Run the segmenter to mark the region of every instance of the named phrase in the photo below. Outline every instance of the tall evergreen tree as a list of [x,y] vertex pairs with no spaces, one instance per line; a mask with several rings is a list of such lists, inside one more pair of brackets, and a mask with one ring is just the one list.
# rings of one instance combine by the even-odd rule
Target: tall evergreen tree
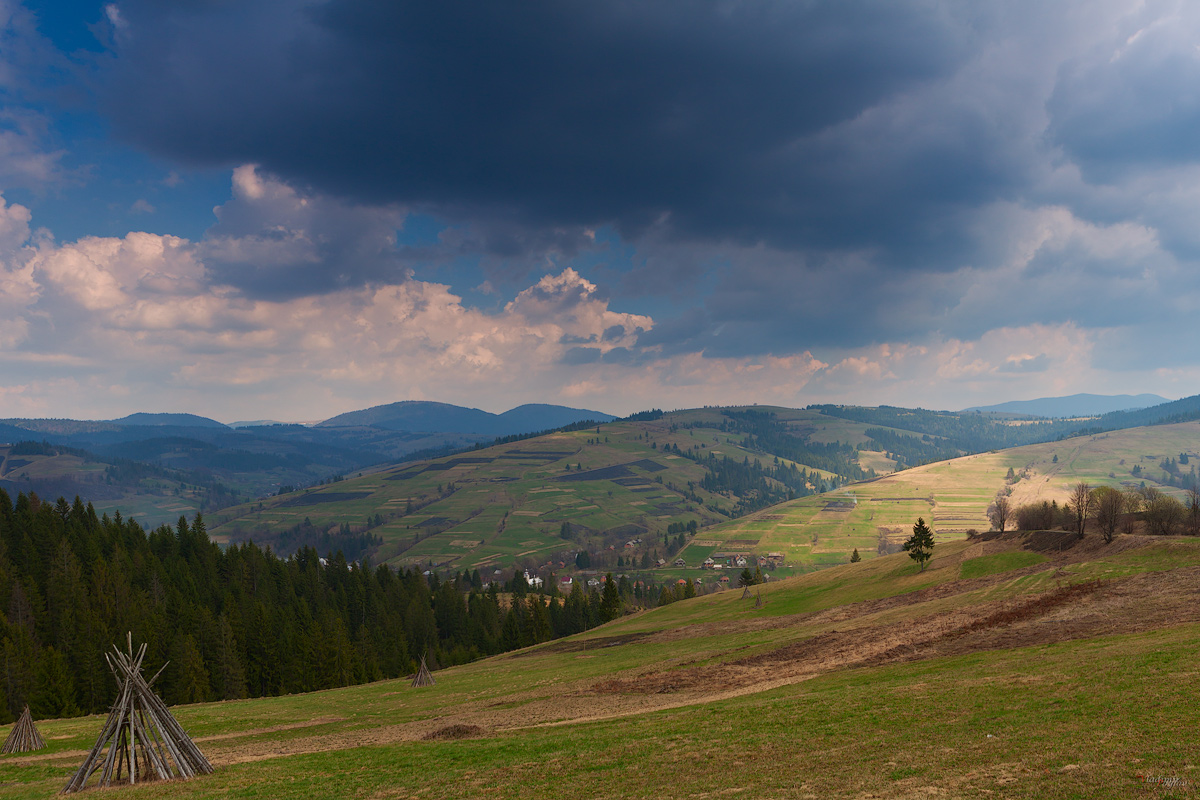
[[913,534],[903,545],[903,549],[909,553],[910,557],[920,565],[919,571],[923,571],[926,563],[931,559],[934,546],[933,533],[921,517],[913,527]]
[[621,613],[623,604],[615,582],[613,581],[612,574],[608,573],[605,578],[600,606],[600,616],[602,621],[606,622],[617,618]]

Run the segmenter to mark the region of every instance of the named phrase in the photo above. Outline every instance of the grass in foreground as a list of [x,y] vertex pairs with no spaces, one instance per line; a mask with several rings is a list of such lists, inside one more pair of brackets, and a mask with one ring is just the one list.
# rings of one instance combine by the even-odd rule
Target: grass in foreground
[[[1156,630],[1005,648],[1002,640],[989,639],[976,651],[877,666],[855,666],[797,677],[781,662],[785,685],[771,685],[769,667],[747,684],[736,681],[744,658],[841,636],[839,648],[894,630],[900,636],[989,603],[1012,601],[1075,581],[1158,580],[1176,574],[1192,594],[1200,547],[1186,539],[1098,550],[1088,560],[1036,559],[1016,545],[981,557],[971,541],[940,549],[929,570],[917,574],[901,555],[770,585],[765,608],[755,609],[733,592],[682,603],[610,624],[580,637],[438,673],[438,687],[414,691],[399,681],[291,697],[183,707],[176,714],[219,768],[215,775],[185,783],[115,790],[118,797],[579,797],[646,798],[696,796],[813,797],[1194,797],[1197,776],[1194,737],[1200,623],[1176,624]],[[60,789],[95,738],[101,719],[40,722],[51,747],[49,758],[0,759],[0,797],[48,797]],[[604,689],[606,682],[635,688],[641,675],[717,675],[722,668],[735,677],[730,683],[653,692]],[[1027,630],[1105,614],[1097,592],[1080,594],[1079,606],[1025,622]],[[476,724],[480,737],[428,742],[421,736],[454,724]]]

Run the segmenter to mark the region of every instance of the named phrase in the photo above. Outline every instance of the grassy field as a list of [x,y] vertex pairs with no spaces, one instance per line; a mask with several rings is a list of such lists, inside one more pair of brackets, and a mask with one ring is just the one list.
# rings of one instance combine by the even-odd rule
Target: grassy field
[[[1021,477],[1010,485],[1014,504],[1067,499],[1071,485],[1083,479],[1094,485],[1159,485],[1161,459],[1200,452],[1200,422],[1140,428],[974,455],[905,470],[818,496],[806,497],[733,520],[711,509],[733,501],[698,489],[703,504],[683,496],[690,482],[696,488],[705,473],[700,465],[665,449],[764,459],[718,430],[722,414],[714,408],[675,413],[655,422],[618,422],[583,431],[555,434],[447,458],[375,472],[327,486],[230,509],[209,518],[209,529],[219,539],[263,538],[307,520],[321,529],[347,523],[361,527],[376,514],[381,523],[370,530],[385,541],[375,560],[401,565],[433,565],[443,570],[509,570],[515,565],[570,570],[572,554],[581,548],[613,554],[604,568],[657,580],[700,579],[709,589],[737,581],[739,554],[774,577],[786,577],[848,562],[853,549],[870,559],[907,538],[917,517],[925,518],[941,542],[962,538],[968,530],[988,530],[987,506],[1007,485],[1008,470]],[[816,439],[862,442],[866,426],[805,411],[772,408],[792,427]],[[639,557],[663,554],[661,535],[670,524],[692,521],[703,527],[679,555],[685,565],[642,570]],[[638,562],[618,569],[614,560],[623,552]],[[882,466],[882,454],[863,452],[861,459]],[[701,569],[710,556],[727,569]],[[559,535],[564,521],[573,527],[570,540]],[[643,539],[631,549],[625,542]]]
[[[901,553],[757,587],[754,600],[726,591],[624,618],[583,635],[436,673],[438,686],[417,690],[395,681],[299,696],[180,707],[176,714],[217,767],[216,774],[184,783],[114,790],[117,797],[617,797],[998,797],[1047,798],[1196,796],[1195,653],[1200,640],[1200,541],[1120,536],[1112,545],[1059,532],[942,542],[924,572]],[[38,723],[50,746],[44,754],[0,758],[0,798],[49,797],[65,783],[100,729],[101,717]]]
[[[1127,488],[1145,483],[1182,497],[1184,491],[1161,484],[1164,474],[1158,463],[1164,458],[1200,453],[1200,422],[1138,428],[963,457],[907,470],[817,496],[803,498],[701,531],[682,554],[689,568],[678,574],[711,579],[712,574],[699,571],[700,564],[714,552],[762,555],[773,551],[784,554],[784,568],[771,571],[783,577],[846,562],[853,548],[865,559],[876,555],[882,535],[895,545],[908,537],[918,516],[926,519],[941,542],[962,538],[968,530],[988,531],[987,508],[998,492],[1006,488],[1008,470],[1026,475],[1012,484],[1011,500],[1016,505],[1047,500],[1066,503],[1071,487],[1079,481]],[[1142,466],[1142,475],[1132,475],[1135,464]]]
[[[538,567],[580,547],[620,550],[627,541],[642,538],[645,546],[633,548],[635,555],[654,552],[657,539],[673,523],[711,525],[725,520],[736,499],[707,492],[699,486],[707,471],[693,460],[667,451],[677,449],[703,456],[769,460],[771,456],[744,448],[736,436],[718,430],[724,417],[716,409],[674,413],[652,422],[616,422],[581,431],[559,433],[346,479],[338,483],[227,509],[209,517],[209,530],[218,540],[261,539],[307,521],[321,529],[346,523],[360,529],[377,515],[369,530],[385,542],[374,560],[399,565],[438,565],[445,569],[507,567],[522,563]],[[859,442],[865,426],[800,410],[772,409],[799,432],[844,436]],[[578,535],[566,541],[559,535],[565,521]],[[796,464],[826,479],[832,473]]]

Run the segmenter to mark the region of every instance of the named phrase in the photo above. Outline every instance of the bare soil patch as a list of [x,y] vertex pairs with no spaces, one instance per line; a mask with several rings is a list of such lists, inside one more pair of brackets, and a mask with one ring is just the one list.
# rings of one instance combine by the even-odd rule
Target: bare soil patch
[[[1036,573],[1161,541],[1150,537],[1121,537],[1106,546],[1097,535],[1081,539],[1067,532],[1037,535],[983,535],[962,556],[971,557],[1023,547],[1048,554],[1049,562],[975,579],[954,581],[902,595],[845,605],[820,611],[778,617],[748,616],[667,630],[554,642],[535,650],[511,654],[506,658],[527,658],[543,652],[592,654],[607,648],[642,642],[667,642],[749,631],[801,627],[818,633],[765,652],[755,652],[749,645],[689,653],[690,661],[661,662],[597,682],[591,679],[540,686],[526,691],[456,704],[434,717],[398,724],[349,727],[276,741],[237,741],[241,737],[337,720],[331,718],[207,738],[206,754],[217,765],[274,758],[294,754],[418,740],[449,740],[494,735],[526,728],[569,724],[626,716],[737,697],[807,680],[831,671],[1164,628],[1200,621],[1200,567],[1184,567],[1103,581],[1061,585],[1035,595],[946,609],[944,601],[922,613],[919,606]],[[901,624],[881,622],[874,614],[914,606]]]
[[477,738],[483,736],[485,733],[484,729],[476,725],[456,723],[430,732],[424,735],[421,739],[428,740],[456,740],[468,738]]
[[[599,694],[652,694],[723,691],[759,683],[797,682],[832,670],[917,660],[989,650],[1009,649],[1105,635],[1137,632],[1200,621],[1200,567],[1187,567],[1166,572],[1144,573],[1116,580],[1065,585],[1038,595],[933,614],[906,621],[904,625],[878,625],[828,631],[766,653],[710,664],[656,671],[598,682],[591,689]],[[886,607],[886,601],[855,604],[859,612]],[[847,621],[863,614],[846,614]],[[929,589],[925,600],[938,593]]]

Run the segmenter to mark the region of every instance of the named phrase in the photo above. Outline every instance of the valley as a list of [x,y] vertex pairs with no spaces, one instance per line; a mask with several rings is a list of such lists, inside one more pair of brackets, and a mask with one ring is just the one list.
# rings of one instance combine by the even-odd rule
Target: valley
[[[912,431],[810,409],[738,407],[648,414],[500,441],[438,458],[390,464],[206,513],[206,525],[157,528],[145,542],[136,523],[101,520],[79,504],[50,508],[24,497],[5,521],[8,556],[29,575],[9,587],[8,686],[45,708],[74,690],[94,711],[110,688],[87,655],[125,628],[151,632],[151,664],[171,666],[162,682],[180,720],[217,768],[216,773],[192,781],[117,791],[146,796],[447,797],[468,794],[573,796],[599,786],[614,797],[703,796],[751,791],[790,797],[1072,797],[1127,793],[1149,774],[1192,780],[1193,760],[1177,746],[1190,732],[1194,649],[1200,642],[1200,538],[1133,533],[1106,540],[1063,530],[989,532],[988,506],[1000,495],[1015,504],[1066,503],[1075,484],[1154,490],[1183,500],[1200,451],[1200,421],[1090,433],[908,467],[921,451],[953,445],[920,429],[960,423],[917,410]],[[50,745],[45,752],[0,760],[0,798],[45,797],[58,789],[90,746],[100,719],[91,716],[37,722]],[[19,487],[23,476],[101,482],[113,467],[65,447],[23,444],[6,448],[0,472]],[[919,517],[934,529],[933,558],[923,570],[899,549]],[[143,465],[142,486],[179,511],[189,489],[162,479],[166,469]],[[55,561],[45,563],[21,527],[34,517],[43,532],[67,524]],[[415,668],[417,653],[433,656],[435,686],[417,689],[395,676]],[[542,580],[552,599],[517,594],[520,569]],[[29,631],[72,640],[65,659]],[[185,589],[194,580],[223,592],[199,601]],[[1157,701],[1145,707],[1134,688],[1153,679]],[[124,609],[105,600],[108,584],[136,602]],[[189,619],[170,637],[153,634],[154,624]],[[50,618],[37,613],[42,569]],[[913,450],[874,449],[882,438]],[[98,525],[103,537],[91,543],[83,532]],[[747,572],[763,581],[739,589]],[[270,619],[273,637],[254,634]]]

